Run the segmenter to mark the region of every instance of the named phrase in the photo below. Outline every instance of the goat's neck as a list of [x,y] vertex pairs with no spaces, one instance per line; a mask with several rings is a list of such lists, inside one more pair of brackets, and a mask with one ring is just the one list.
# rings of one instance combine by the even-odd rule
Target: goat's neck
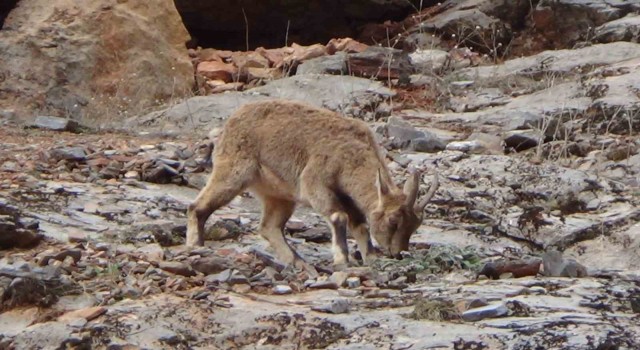
[[[350,177],[344,181],[343,180],[344,189],[355,202],[365,216],[369,219],[371,214],[377,207],[379,202],[378,191],[376,185],[377,167],[365,167],[363,166],[353,170]],[[391,180],[385,167],[382,173],[384,181],[391,184]]]

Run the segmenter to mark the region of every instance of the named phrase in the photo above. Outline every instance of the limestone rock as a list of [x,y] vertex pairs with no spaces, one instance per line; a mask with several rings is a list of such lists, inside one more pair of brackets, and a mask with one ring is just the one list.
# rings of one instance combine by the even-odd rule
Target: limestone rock
[[65,0],[21,0],[19,5],[10,12],[0,33],[0,65],[1,69],[0,90],[5,91],[0,97],[0,105],[12,104],[21,106],[16,115],[23,118],[34,112],[46,110],[55,115],[65,115],[77,120],[90,112],[101,116],[108,110],[113,111],[113,98],[117,97],[121,111],[147,107],[159,100],[185,95],[193,84],[193,71],[185,46],[189,36],[172,0],[160,0],[150,7],[146,1],[125,1],[91,0],[83,2],[82,6]]
[[34,127],[56,131],[68,131],[72,132],[77,131],[79,125],[76,121],[69,119],[50,116],[38,116],[33,124]]

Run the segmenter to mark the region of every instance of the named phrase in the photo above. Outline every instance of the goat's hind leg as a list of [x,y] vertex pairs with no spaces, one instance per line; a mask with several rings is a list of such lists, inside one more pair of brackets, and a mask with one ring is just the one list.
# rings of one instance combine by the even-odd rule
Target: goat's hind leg
[[207,220],[214,211],[227,204],[241,192],[245,189],[255,173],[255,168],[253,162],[248,160],[230,161],[220,159],[215,162],[211,175],[206,185],[200,192],[195,200],[189,206],[187,212],[188,221],[187,225],[186,246],[204,246],[204,227]]
[[265,196],[261,196],[263,207],[263,212],[259,232],[269,243],[274,250],[277,257],[280,261],[286,264],[291,264],[297,268],[305,270],[314,279],[317,275],[317,271],[310,265],[306,263],[288,243],[284,236],[284,230],[286,223],[292,215],[295,208],[295,203],[291,201]]

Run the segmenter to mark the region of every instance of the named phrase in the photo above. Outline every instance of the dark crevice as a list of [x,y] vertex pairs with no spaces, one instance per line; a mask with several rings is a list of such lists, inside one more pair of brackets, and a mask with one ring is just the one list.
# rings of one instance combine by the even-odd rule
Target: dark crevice
[[[191,48],[196,46],[232,50],[247,50],[247,29],[248,25],[248,49],[254,49],[261,46],[267,48],[276,48],[295,43],[302,45],[308,45],[318,43],[326,44],[331,38],[348,37],[356,38],[366,23],[381,23],[387,20],[398,21],[415,12],[421,1],[391,1],[385,2],[366,0],[220,0],[213,1],[197,0],[174,0],[176,7],[182,18],[184,24],[192,37],[192,41],[188,44]],[[423,1],[423,7],[427,3],[432,1]]]
[[19,0],[3,0],[1,1],[0,2],[0,30],[3,28],[5,20],[8,16],[11,11],[15,8]]

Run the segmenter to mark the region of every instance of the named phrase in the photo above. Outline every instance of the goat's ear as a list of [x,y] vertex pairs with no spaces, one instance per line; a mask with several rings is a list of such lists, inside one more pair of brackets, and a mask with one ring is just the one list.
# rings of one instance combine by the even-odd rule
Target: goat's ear
[[421,176],[421,172],[415,171],[417,172],[412,173],[410,177],[406,181],[404,185],[403,191],[406,197],[406,205],[410,208],[414,207],[416,199],[418,194],[419,188],[419,183]]
[[376,182],[376,186],[378,193],[378,198],[380,203],[384,202],[383,201],[384,196],[388,195],[389,193],[389,187],[387,183],[383,180],[381,171],[379,168],[377,172]]

